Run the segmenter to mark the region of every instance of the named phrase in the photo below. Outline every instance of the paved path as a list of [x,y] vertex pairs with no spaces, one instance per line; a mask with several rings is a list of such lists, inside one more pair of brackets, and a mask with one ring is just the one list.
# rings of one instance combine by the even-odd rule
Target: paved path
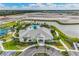
[[60,39],[60,41],[59,39],[60,43],[64,46],[64,49],[65,47],[68,52],[69,50],[69,49],[64,42]]

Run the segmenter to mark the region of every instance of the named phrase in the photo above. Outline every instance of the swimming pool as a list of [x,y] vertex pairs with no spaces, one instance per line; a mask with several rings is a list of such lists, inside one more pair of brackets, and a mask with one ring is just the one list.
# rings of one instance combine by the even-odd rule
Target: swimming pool
[[0,36],[2,36],[8,33],[8,29],[0,29]]
[[32,29],[38,29],[40,26],[41,25],[33,24],[32,25]]

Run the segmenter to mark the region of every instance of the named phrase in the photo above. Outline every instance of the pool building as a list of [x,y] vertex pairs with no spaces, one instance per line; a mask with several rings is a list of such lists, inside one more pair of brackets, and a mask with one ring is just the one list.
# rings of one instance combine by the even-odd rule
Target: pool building
[[40,27],[40,25],[36,25],[34,24],[32,25],[27,28],[23,30],[20,30],[19,34],[20,42],[26,42],[33,41],[35,39],[39,41],[52,40],[53,38],[52,33],[51,35],[50,29],[44,27]]

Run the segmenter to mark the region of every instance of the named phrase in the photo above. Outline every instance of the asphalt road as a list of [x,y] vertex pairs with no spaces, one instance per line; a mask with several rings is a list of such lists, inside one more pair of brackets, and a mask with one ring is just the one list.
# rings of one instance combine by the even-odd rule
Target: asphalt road
[[9,51],[7,52],[3,52],[0,56],[11,56],[16,53],[14,52],[16,51]]
[[53,48],[47,49],[45,47],[41,46],[38,48],[32,47],[26,50],[19,55],[22,56],[32,56],[36,53],[46,53],[50,56],[61,56],[62,54],[58,51]]
[[79,56],[79,52],[70,51],[68,52],[69,56]]

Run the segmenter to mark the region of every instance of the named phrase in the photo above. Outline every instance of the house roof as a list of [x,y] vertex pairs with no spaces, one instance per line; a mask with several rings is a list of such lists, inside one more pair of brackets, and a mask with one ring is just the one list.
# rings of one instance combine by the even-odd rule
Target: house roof
[[50,34],[50,30],[44,27],[40,27],[40,28],[33,30],[28,30],[28,29],[21,31],[20,36],[23,37],[36,38],[42,38],[43,36],[43,39],[53,39],[53,37],[51,33]]

